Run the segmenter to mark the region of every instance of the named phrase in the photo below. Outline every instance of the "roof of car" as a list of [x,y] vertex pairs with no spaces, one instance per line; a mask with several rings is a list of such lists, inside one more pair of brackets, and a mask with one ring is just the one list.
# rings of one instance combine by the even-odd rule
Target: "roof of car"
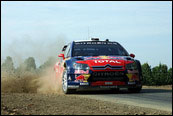
[[[104,40],[94,41],[92,40],[77,40],[73,42],[107,42]],[[110,42],[117,42],[115,41],[107,41]]]
[[75,41],[73,42],[82,42],[93,41],[91,40],[77,40]]

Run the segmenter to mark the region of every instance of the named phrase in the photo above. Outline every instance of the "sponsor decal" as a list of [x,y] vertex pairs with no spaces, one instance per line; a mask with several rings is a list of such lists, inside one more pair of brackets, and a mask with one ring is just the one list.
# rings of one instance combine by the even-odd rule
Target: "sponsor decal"
[[78,45],[86,45],[91,44],[89,45],[96,44],[104,44],[102,45],[107,44],[113,44],[117,45],[117,43],[116,42],[112,42],[100,41],[97,42],[93,41],[83,42],[85,41],[81,42],[76,42],[73,44]]
[[100,88],[117,88],[117,86],[100,86]]
[[90,76],[90,74],[83,74],[84,78],[83,82],[87,82],[87,81]]
[[68,79],[69,80],[70,80],[71,82],[72,78],[70,75]]
[[109,81],[98,81],[97,82],[93,82],[92,81],[91,86],[109,86],[107,85],[111,86],[109,84],[111,84],[112,87],[114,84],[114,86],[117,85],[125,85],[125,82],[117,81],[111,81],[113,83],[109,83],[111,82]]
[[139,81],[139,77],[135,74],[126,74],[129,79],[129,82],[136,81],[136,80]]
[[79,85],[68,85],[68,88],[75,88],[73,89],[79,88]]
[[84,57],[85,60],[98,59],[100,59],[100,57],[96,56],[98,57]]
[[129,79],[129,81],[133,81],[132,78],[132,74],[126,74]]
[[124,60],[126,59],[123,57],[111,56],[107,57],[110,59],[111,59]]
[[89,85],[89,83],[87,82],[81,82],[80,85]]
[[108,56],[100,56],[101,59],[108,59]]
[[83,81],[84,80],[84,76],[82,75],[79,76],[78,77],[77,75],[76,80]]
[[137,84],[134,82],[128,82],[129,86],[131,84]]
[[84,74],[82,75],[81,75],[77,77],[76,76],[76,80],[80,81],[81,82],[89,82],[87,81],[90,76],[90,74]]
[[95,77],[109,77],[122,76],[124,75],[124,72],[93,72],[92,76],[93,75]]
[[114,63],[118,64],[116,63],[120,64],[122,63],[116,60],[94,60],[95,63]]
[[95,56],[93,57],[84,57],[84,60],[88,60],[97,59],[111,59],[122,60],[126,60],[125,57],[121,57],[113,56]]
[[105,85],[112,85],[114,83],[112,82],[105,82]]
[[88,74],[89,72],[89,70],[83,71],[85,70],[75,70],[74,74]]

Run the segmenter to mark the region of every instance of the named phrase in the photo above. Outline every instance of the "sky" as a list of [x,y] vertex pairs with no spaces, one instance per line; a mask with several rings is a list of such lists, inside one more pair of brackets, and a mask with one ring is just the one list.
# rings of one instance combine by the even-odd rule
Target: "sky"
[[117,41],[130,53],[134,53],[136,59],[140,60],[141,64],[146,63],[146,62],[152,67],[159,65],[159,63],[165,64],[169,67],[172,67],[172,1],[134,1],[130,2],[126,1],[55,1],[14,1],[3,1],[1,4],[1,65],[7,56],[12,56],[15,65],[17,65],[30,56],[34,57],[37,65],[44,63],[49,56],[58,57],[59,50],[60,50],[64,44],[74,40],[85,40],[93,37],[97,37],[101,40],[109,39],[111,41]]

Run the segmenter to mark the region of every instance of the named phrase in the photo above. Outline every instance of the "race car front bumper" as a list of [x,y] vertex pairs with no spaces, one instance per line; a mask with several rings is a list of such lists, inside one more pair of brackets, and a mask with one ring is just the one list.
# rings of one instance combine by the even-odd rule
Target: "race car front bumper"
[[87,74],[69,74],[68,77],[68,88],[70,89],[74,89],[89,88],[87,89],[94,88],[127,88],[133,88],[140,87],[142,86],[139,75],[138,71],[134,71],[124,70],[126,71],[117,72],[119,71],[113,72],[100,72],[96,73],[91,71],[88,71]]
[[72,85],[72,83],[68,85],[68,88],[71,89],[97,89],[95,88],[99,89],[108,88],[108,89],[115,88],[134,88],[141,87],[142,85],[142,84],[138,82],[128,83],[116,81],[99,81],[97,82],[84,82],[86,83],[82,82],[77,84],[78,83],[73,83]]

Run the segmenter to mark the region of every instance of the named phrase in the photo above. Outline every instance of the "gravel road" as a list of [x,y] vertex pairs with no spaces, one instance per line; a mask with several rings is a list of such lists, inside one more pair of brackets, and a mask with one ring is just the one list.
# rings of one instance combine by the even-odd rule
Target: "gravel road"
[[[172,107],[172,89],[166,90],[147,88],[143,89],[141,93],[135,94],[124,92],[115,93],[111,91],[89,92],[79,92],[75,94],[65,95],[58,91],[57,90],[57,83],[53,83],[55,81],[48,76],[40,78],[33,76],[31,78],[31,75],[20,78],[1,78],[1,115],[45,115],[86,115],[171,115],[173,111],[163,109],[165,108],[150,107],[151,104],[159,103],[157,104],[164,106],[171,109],[170,104]],[[138,104],[140,105],[135,105],[134,103]]]
[[107,101],[114,103],[118,103],[131,105],[143,107],[147,108],[151,108],[161,110],[168,111],[172,112],[172,90],[159,89],[145,88],[143,89],[142,89],[141,93],[130,93],[124,90],[123,92],[123,90],[117,93],[105,91],[101,91],[95,92],[96,91],[91,92],[79,93],[79,96],[82,97],[94,99],[98,100]]
[[122,104],[114,102],[111,102],[94,99],[86,98],[79,97],[79,95],[74,95],[54,94],[45,94],[25,93],[1,93],[1,114],[4,115],[50,115],[80,115],[129,115],[171,115],[172,113],[173,112],[164,111],[148,108],[139,107],[130,105]]

